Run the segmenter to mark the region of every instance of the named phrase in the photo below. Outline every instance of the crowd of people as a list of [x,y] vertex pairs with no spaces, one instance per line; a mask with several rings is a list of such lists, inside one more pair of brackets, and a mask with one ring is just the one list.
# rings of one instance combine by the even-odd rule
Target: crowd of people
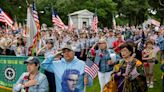
[[[88,64],[87,60],[89,60],[97,65],[99,69],[98,72],[98,78],[101,90],[101,92],[105,92],[104,88],[106,84],[110,82],[113,78],[118,81],[117,86],[117,92],[147,92],[149,88],[154,88],[154,76],[155,74],[154,69],[154,65],[158,63],[164,64],[164,26],[158,27],[151,25],[144,29],[142,27],[128,26],[117,26],[116,29],[111,29],[105,28],[100,31],[96,32],[85,27],[79,31],[78,29],[66,30],[53,29],[41,30],[40,34],[40,38],[37,42],[36,51],[35,56],[44,56],[45,60],[41,64],[36,62],[35,57],[30,57],[32,58],[25,61],[27,68],[28,73],[24,73],[13,88],[15,92],[19,92],[21,88],[29,91],[25,92],[36,92],[33,90],[40,90],[37,92],[45,92],[54,88],[53,83],[56,82],[56,92],[84,92],[86,89],[86,85],[92,85],[94,80],[90,75],[85,72],[85,68]],[[22,36],[23,30],[21,27],[20,31],[10,32],[1,31],[0,36],[0,54],[3,55],[28,56],[32,55],[28,50],[26,46],[26,37]],[[46,78],[43,73],[39,73],[39,67],[44,68],[48,73]],[[51,81],[48,77],[51,72],[51,75],[55,77],[55,80]],[[160,56],[160,60],[157,59],[157,52]],[[26,80],[24,79],[27,74],[29,78]],[[34,70],[29,69],[30,66],[32,66]],[[42,86],[43,85],[48,85],[52,87]],[[161,68],[162,72],[164,70],[162,66]],[[39,75],[41,77],[35,77]],[[55,92],[54,90],[49,92]]]

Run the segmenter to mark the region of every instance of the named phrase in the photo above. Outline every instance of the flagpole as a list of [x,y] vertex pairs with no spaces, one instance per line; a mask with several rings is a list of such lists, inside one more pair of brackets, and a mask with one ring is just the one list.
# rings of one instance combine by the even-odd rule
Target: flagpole
[[[29,47],[27,46],[27,42],[26,45],[26,56],[28,56],[29,52]],[[27,8],[27,16],[28,14],[28,9],[30,6],[29,2],[27,1],[29,0],[26,0]],[[26,22],[25,24],[27,27],[27,21],[24,22]],[[27,40],[29,38],[26,38],[26,42]],[[29,36],[30,38],[30,33]]]
[[31,6],[30,5],[28,1],[26,0],[27,7]]
[[95,12],[97,16],[97,0],[96,1],[96,5]]
[[15,14],[14,21],[15,22],[17,22],[17,16]]
[[88,82],[88,77],[86,73],[84,76],[84,92],[86,92],[86,88],[87,84],[86,83],[86,78]]
[[[50,3],[51,13],[55,12],[54,11],[53,5],[54,4]],[[53,28],[55,28],[54,24],[53,23]]]

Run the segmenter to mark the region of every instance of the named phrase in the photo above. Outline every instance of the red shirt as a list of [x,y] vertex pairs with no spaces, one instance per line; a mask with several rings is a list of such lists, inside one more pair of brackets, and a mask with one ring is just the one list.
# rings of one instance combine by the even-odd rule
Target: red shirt
[[113,42],[112,45],[114,49],[115,52],[118,53],[120,52],[119,46],[125,41],[119,40],[117,40]]

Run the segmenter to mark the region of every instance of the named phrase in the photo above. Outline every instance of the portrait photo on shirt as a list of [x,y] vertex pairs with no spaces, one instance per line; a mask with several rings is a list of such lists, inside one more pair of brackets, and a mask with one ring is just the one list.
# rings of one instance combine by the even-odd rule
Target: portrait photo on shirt
[[79,89],[77,87],[78,80],[80,75],[80,72],[78,70],[74,69],[68,69],[64,71],[62,78],[62,83],[61,84],[62,88],[62,92],[79,92]]

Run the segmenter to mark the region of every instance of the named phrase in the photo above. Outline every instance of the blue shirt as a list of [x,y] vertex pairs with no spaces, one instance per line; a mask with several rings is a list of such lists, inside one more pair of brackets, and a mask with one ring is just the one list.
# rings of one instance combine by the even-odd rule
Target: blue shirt
[[[37,84],[33,86],[29,87],[28,92],[48,92],[48,87],[49,89],[48,84],[47,77],[43,74],[42,73],[38,73],[35,78],[35,79],[37,82]],[[15,85],[13,87],[13,92],[20,92],[20,91],[22,88],[21,84],[23,84],[27,82],[28,82],[28,80],[27,76],[29,76],[29,73],[26,72],[22,74]]]
[[[63,57],[62,59],[58,61],[54,61],[54,58],[52,57],[48,57],[50,58],[45,59],[41,65],[41,67],[45,69],[50,72],[55,73],[56,87],[56,92],[62,92],[62,84],[61,86],[62,81],[65,81],[62,78],[64,72],[67,70],[73,69],[79,71],[80,75],[78,79],[77,85],[76,88],[79,89],[79,92],[84,92],[84,78],[85,72],[84,74],[84,69],[86,65],[84,62],[75,57],[74,58],[71,62],[67,62]],[[88,85],[92,85],[93,80],[92,79],[90,76],[88,77],[89,81]]]
[[160,48],[160,50],[164,50],[164,36],[162,35],[160,35],[157,39],[157,44]]
[[[112,65],[108,65],[108,60],[111,60],[111,58],[110,54],[116,54],[115,59],[114,63],[115,61],[115,65],[120,59],[120,56],[115,53],[113,50],[105,49],[107,50],[101,51],[100,49],[96,51],[96,54],[94,62],[99,66],[99,71],[103,73],[112,71],[114,66],[114,64]],[[103,53],[103,55],[99,55],[102,53]]]

